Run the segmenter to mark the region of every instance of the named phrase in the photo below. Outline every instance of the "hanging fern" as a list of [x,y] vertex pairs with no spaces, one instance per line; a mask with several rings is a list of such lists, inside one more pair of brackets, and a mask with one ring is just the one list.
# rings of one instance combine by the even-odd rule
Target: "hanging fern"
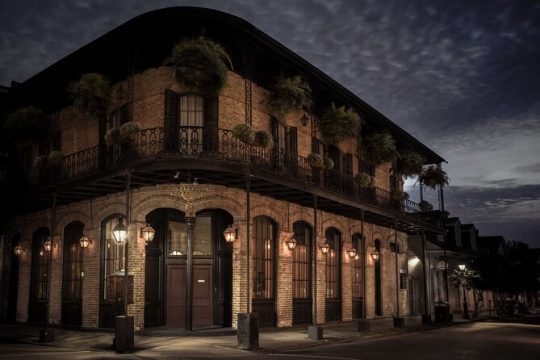
[[422,156],[415,152],[407,151],[397,157],[395,171],[400,174],[406,177],[410,177],[418,175],[422,173],[423,166],[424,160]]
[[330,107],[325,110],[320,117],[319,126],[321,132],[325,138],[332,142],[336,143],[348,137],[356,137],[359,133],[361,125],[361,120],[359,115],[354,111],[345,107],[346,106],[337,107],[332,103]]
[[74,106],[80,111],[88,115],[99,119],[105,116],[111,100],[111,89],[109,81],[104,75],[97,73],[87,73],[82,75],[78,81],[70,84],[68,89],[74,102]]
[[193,39],[186,39],[177,44],[173,49],[171,55],[166,61],[166,63],[175,67],[175,78],[181,84],[191,89],[203,92],[216,93],[220,91],[225,85],[227,80],[228,70],[233,68],[231,60],[229,56],[223,47],[217,43],[203,36]]
[[55,151],[51,151],[48,155],[47,160],[48,165],[52,167],[58,167],[61,165],[63,158],[63,153],[59,151],[53,150]]
[[374,181],[373,177],[368,174],[364,172],[360,172],[355,176],[355,180],[357,184],[360,188],[373,188],[374,186]]
[[265,131],[256,131],[254,135],[254,145],[257,146],[267,149],[272,149],[274,146],[274,142],[272,136],[269,132]]
[[323,156],[324,169],[328,171],[333,169],[335,165],[333,160],[329,157],[325,156],[324,158]]
[[397,154],[394,138],[387,132],[380,133],[375,133],[368,136],[363,140],[361,151],[362,159],[366,162],[372,165],[378,165],[396,160]]
[[325,167],[325,163],[323,157],[320,155],[316,153],[310,153],[307,158],[311,166],[318,169],[322,169]]
[[282,123],[286,126],[284,118],[286,114],[292,111],[305,109],[309,109],[312,104],[312,92],[310,86],[299,76],[287,78],[280,75],[270,87],[270,93],[265,101],[271,113]]
[[422,212],[425,212],[432,211],[434,207],[433,206],[432,204],[427,201],[423,200],[419,203],[419,206]]
[[430,165],[425,167],[422,172],[420,176],[420,181],[426,186],[430,188],[435,189],[438,185],[443,186],[448,185],[450,180],[446,172],[442,168],[441,166],[437,165]]
[[43,136],[43,131],[46,130],[49,125],[49,118],[38,108],[34,106],[26,106],[18,109],[9,114],[4,124],[4,129],[8,135],[18,140],[29,140]]
[[247,144],[253,144],[253,143],[255,139],[255,134],[250,124],[245,123],[241,123],[236,125],[235,125],[232,130],[233,137]]

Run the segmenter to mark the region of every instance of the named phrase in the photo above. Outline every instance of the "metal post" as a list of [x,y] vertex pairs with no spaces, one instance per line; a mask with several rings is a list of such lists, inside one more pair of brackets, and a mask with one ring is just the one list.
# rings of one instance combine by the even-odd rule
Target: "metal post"
[[251,309],[250,292],[250,215],[250,193],[251,179],[249,169],[246,175],[246,254],[247,260],[246,258],[246,263],[247,271],[246,269],[247,276],[246,303],[246,312],[250,313]]
[[445,292],[446,293],[445,300],[448,305],[449,303],[449,291],[448,272],[448,260],[446,252],[446,247],[444,250],[444,257],[445,267],[444,272]]
[[312,247],[312,270],[313,288],[312,292],[313,300],[313,320],[312,322],[314,326],[317,326],[317,225],[318,199],[317,195],[313,195],[314,220],[313,232]]
[[[124,297],[123,295],[124,303],[124,315],[128,317],[128,248],[129,238],[130,237],[126,236],[124,250],[124,261],[125,265],[124,274]],[[126,228],[129,232],[130,221],[131,197],[131,192],[130,188],[131,182],[131,175],[128,170],[126,173],[126,191],[125,195],[126,201]]]
[[431,316],[428,304],[428,286],[427,275],[427,271],[426,250],[425,252],[426,242],[425,235],[422,231],[422,252],[423,272],[423,276],[424,298],[424,314],[422,315],[422,319],[423,323],[431,323]]
[[51,249],[48,253],[47,268],[48,273],[47,290],[47,298],[45,318],[45,328],[40,331],[40,341],[45,342],[50,342],[55,340],[55,333],[53,329],[49,329],[49,325],[50,307],[51,296],[52,260],[52,254],[54,247],[54,243],[55,221],[57,198],[57,194],[53,192],[52,213],[51,212],[50,234]]
[[362,317],[363,321],[367,319],[367,300],[366,296],[367,288],[367,263],[366,259],[367,253],[367,249],[366,238],[364,232],[364,211],[365,210],[361,209],[361,220],[362,248],[360,254],[362,261]]
[[394,327],[401,327],[404,325],[401,317],[400,316],[400,298],[399,293],[400,289],[399,288],[399,277],[398,254],[398,243],[397,226],[398,222],[396,218],[394,221],[394,237],[395,243],[394,241],[395,247],[395,271],[396,277],[395,281],[396,291],[396,318],[394,321]]
[[187,248],[186,271],[186,297],[185,320],[185,329],[189,331],[193,330],[192,323],[193,297],[193,241],[194,227],[196,219],[191,213],[186,216],[187,238]]
[[424,199],[423,196],[423,184],[421,180],[419,183],[419,192],[420,202],[421,204]]

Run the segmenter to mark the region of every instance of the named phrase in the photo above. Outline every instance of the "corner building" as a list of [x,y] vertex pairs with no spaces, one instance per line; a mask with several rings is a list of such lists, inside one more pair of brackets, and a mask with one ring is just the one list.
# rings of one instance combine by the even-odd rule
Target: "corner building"
[[[365,314],[369,318],[410,314],[410,304],[407,283],[408,236],[414,234],[438,234],[444,231],[423,218],[418,204],[406,200],[397,206],[390,200],[390,192],[404,183],[395,179],[391,163],[370,168],[376,187],[365,192],[353,179],[365,167],[357,153],[357,140],[349,138],[337,143],[328,143],[319,131],[317,112],[295,111],[287,114],[287,127],[276,121],[265,105],[271,81],[279,75],[300,75],[310,84],[318,104],[342,104],[353,108],[371,128],[390,132],[399,146],[419,151],[429,164],[440,164],[443,159],[321,71],[242,19],[212,10],[193,8],[171,8],[146,13],[124,24],[78,50],[9,91],[4,96],[5,111],[31,103],[46,111],[57,131],[54,144],[36,141],[9,154],[19,158],[9,165],[5,197],[12,205],[4,222],[4,287],[10,293],[2,302],[3,318],[24,322],[42,323],[48,313],[50,324],[88,328],[113,328],[115,315],[122,312],[115,275],[122,275],[127,263],[132,297],[127,312],[134,317],[136,330],[160,326],[183,328],[190,317],[194,329],[211,326],[236,327],[236,314],[250,311],[259,313],[260,326],[286,327],[290,325],[352,320]],[[178,40],[203,35],[224,47],[234,64],[224,88],[216,95],[193,92],[175,81],[173,68],[163,64]],[[111,80],[113,96],[104,123],[78,112],[65,89],[87,72],[99,72]],[[133,156],[124,156],[122,146],[106,146],[103,135],[112,125],[129,121],[140,125]],[[271,150],[245,144],[233,137],[232,128],[241,122],[271,133],[275,145]],[[59,171],[36,170],[31,163],[52,146],[63,153]],[[329,155],[335,165],[332,170],[313,169],[306,157],[312,152]],[[129,225],[125,244],[116,242],[112,232],[122,217]],[[148,223],[156,230],[154,240],[146,244],[140,230]],[[224,232],[230,226],[237,230],[233,243],[225,242]],[[84,233],[92,242],[82,249],[79,240]],[[51,251],[43,251],[46,239],[51,239]],[[297,246],[291,250],[288,243],[294,237]],[[18,256],[13,253],[17,245],[23,250]],[[123,253],[128,243],[128,261]]]

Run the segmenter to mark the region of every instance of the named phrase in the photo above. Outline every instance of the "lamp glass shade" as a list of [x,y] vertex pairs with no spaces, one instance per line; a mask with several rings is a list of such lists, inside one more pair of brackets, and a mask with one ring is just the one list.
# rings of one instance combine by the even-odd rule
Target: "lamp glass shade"
[[320,249],[323,254],[327,254],[329,252],[330,248],[329,244],[325,242],[324,244],[320,246]]
[[51,251],[52,245],[52,243],[50,237],[49,237],[44,241],[43,246],[44,250],[47,251]]
[[354,248],[350,248],[347,252],[348,254],[351,259],[355,258],[357,254],[357,250]]
[[113,228],[113,235],[116,241],[120,243],[126,242],[125,241],[127,237],[127,229],[123,222],[123,218],[119,218],[117,225]]
[[466,267],[464,264],[460,264],[459,266],[458,264],[459,269],[462,271],[464,271]]
[[377,261],[379,258],[379,252],[375,252],[371,254],[372,259],[375,261]]
[[22,254],[23,250],[22,246],[20,245],[16,245],[14,249],[14,253],[18,256]]
[[141,230],[141,236],[145,241],[146,242],[151,242],[153,239],[155,235],[155,229],[153,228],[148,224],[146,224]]
[[226,242],[231,243],[235,241],[236,237],[236,229],[231,226],[233,225],[229,225],[225,231],[224,230],[224,235]]
[[79,241],[81,248],[87,248],[89,245],[91,241],[90,240],[86,235],[83,235],[79,240]]
[[303,126],[307,126],[309,122],[309,120],[308,116],[304,113],[300,120],[301,120],[301,122]]
[[294,250],[296,248],[297,242],[294,238],[295,237],[292,237],[287,240],[286,239],[286,244],[289,249],[290,250]]

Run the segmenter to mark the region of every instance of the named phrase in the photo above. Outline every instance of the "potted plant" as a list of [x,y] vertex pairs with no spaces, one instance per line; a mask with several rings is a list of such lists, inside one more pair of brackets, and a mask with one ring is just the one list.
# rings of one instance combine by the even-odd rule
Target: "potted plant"
[[174,67],[176,81],[189,88],[200,92],[217,93],[225,86],[227,80],[228,70],[233,68],[230,57],[222,46],[206,37],[201,36],[193,39],[185,39],[176,45],[172,50],[171,56],[166,60],[166,64],[171,65]]
[[424,161],[423,157],[417,153],[412,151],[407,151],[402,154],[398,155],[396,161],[395,171],[400,174],[406,177],[410,177],[418,175],[422,173]]
[[438,185],[443,186],[448,185],[450,180],[447,174],[440,165],[430,165],[425,167],[420,175],[420,179],[421,183],[430,188],[435,189]]
[[247,144],[253,144],[253,143],[255,139],[255,134],[253,130],[251,125],[247,123],[242,123],[235,125],[232,130],[232,133],[233,137]]
[[49,118],[38,108],[34,106],[26,106],[18,109],[10,113],[3,125],[4,129],[8,135],[14,138],[19,142],[25,143],[27,141],[40,137],[49,125]]
[[323,157],[320,155],[316,153],[310,153],[307,158],[310,164],[313,168],[322,169],[325,167],[325,163]]
[[333,102],[321,115],[319,123],[319,128],[324,137],[330,141],[336,143],[346,138],[357,136],[360,130],[361,120],[358,114],[354,111],[345,107],[346,106],[336,107]]
[[433,205],[427,201],[423,200],[419,203],[420,210],[423,212],[426,212],[433,211]]
[[73,99],[75,108],[76,108],[83,113],[101,120],[106,116],[108,108],[110,104],[111,94],[111,89],[109,81],[104,75],[97,73],[87,73],[82,75],[79,80],[70,84],[68,89]]
[[136,122],[132,121],[131,121],[124,123],[120,128],[120,137],[124,143],[129,144],[135,143],[137,135],[140,133],[141,129],[140,125]]
[[330,158],[331,157],[325,156],[323,158],[324,165],[324,169],[328,171],[333,169],[335,164],[334,165],[334,161]]
[[270,87],[270,93],[265,101],[270,111],[283,125],[287,126],[285,119],[285,115],[290,112],[296,110],[309,109],[312,104],[312,92],[310,87],[300,76],[296,76],[287,78],[279,76]]
[[272,136],[269,132],[261,130],[262,131],[256,131],[254,134],[254,145],[260,147],[267,149],[272,149],[274,146],[274,142]]
[[372,177],[368,174],[364,172],[360,172],[355,176],[355,180],[359,188],[373,188],[374,186],[374,182]]
[[394,161],[397,157],[397,153],[394,138],[387,132],[383,132],[381,133],[376,133],[366,136],[362,144],[361,151],[362,159],[366,162],[373,165],[379,165],[388,162]]
[[115,127],[110,129],[106,132],[104,140],[107,145],[110,146],[117,144],[121,144],[122,142],[121,136],[120,133],[120,129],[119,127]]

